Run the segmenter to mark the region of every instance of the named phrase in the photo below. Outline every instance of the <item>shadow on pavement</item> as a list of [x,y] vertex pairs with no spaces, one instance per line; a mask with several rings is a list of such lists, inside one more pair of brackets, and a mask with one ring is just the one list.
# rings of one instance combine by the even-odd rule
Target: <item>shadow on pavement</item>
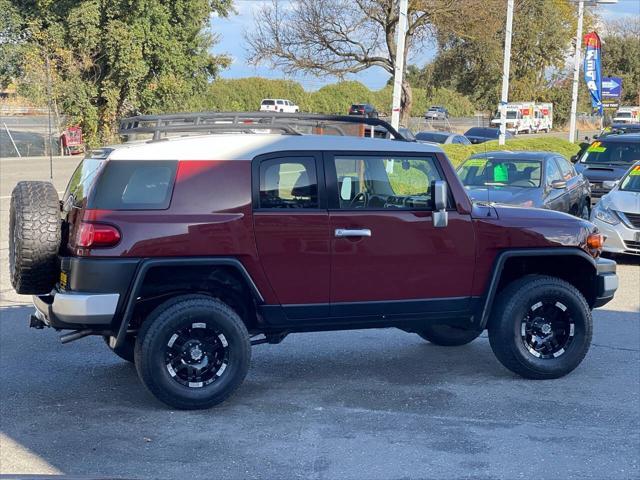
[[[337,439],[355,449],[366,438],[373,449],[388,459],[398,444],[416,451],[467,459],[492,451],[491,442],[533,442],[533,448],[564,448],[557,435],[569,425],[576,431],[597,425],[597,437],[594,448],[609,456],[635,448],[633,441],[621,450],[616,435],[625,435],[618,424],[637,425],[629,398],[638,394],[637,350],[616,349],[616,337],[629,332],[606,333],[613,324],[628,324],[633,312],[618,312],[595,331],[594,345],[583,365],[564,379],[544,382],[526,381],[510,373],[495,360],[485,335],[463,347],[450,348],[434,346],[413,335],[394,330],[373,330],[292,335],[281,344],[254,347],[251,370],[241,389],[223,405],[210,410],[194,412],[172,411],[150,397],[138,380],[135,368],[109,351],[100,338],[89,338],[61,346],[57,333],[49,329],[37,331],[28,328],[27,319],[32,307],[0,307],[0,403],[1,432],[64,473],[140,477],[175,477],[181,472],[205,468],[192,478],[211,478],[206,469],[208,462],[218,463],[227,477],[315,475],[315,439],[304,434],[310,427],[319,431],[331,446]],[[327,469],[333,458],[343,458],[328,446]],[[522,424],[532,424],[524,437],[516,427]],[[420,477],[423,470],[417,469],[404,477]],[[496,460],[488,460],[480,466],[487,470]],[[303,453],[314,461],[300,460]]]

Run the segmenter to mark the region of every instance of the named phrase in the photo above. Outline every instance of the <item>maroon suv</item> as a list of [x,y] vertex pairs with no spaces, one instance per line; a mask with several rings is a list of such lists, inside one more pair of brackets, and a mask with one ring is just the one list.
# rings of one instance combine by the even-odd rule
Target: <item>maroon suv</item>
[[[206,408],[223,401],[241,384],[249,368],[251,344],[279,342],[291,332],[396,327],[442,346],[466,345],[488,328],[490,344],[501,364],[526,378],[559,378],[576,368],[589,349],[592,332],[591,309],[611,301],[618,284],[615,262],[599,258],[603,238],[590,222],[554,211],[471,203],[445,154],[436,146],[406,141],[392,128],[378,119],[284,114],[193,114],[156,117],[135,117],[121,122],[121,133],[128,137],[152,135],[151,140],[127,143],[89,153],[76,169],[60,202],[51,183],[19,182],[11,197],[10,267],[12,283],[18,293],[33,294],[36,310],[30,321],[32,327],[71,330],[60,337],[64,343],[90,335],[100,335],[117,355],[134,362],[142,382],[159,400],[178,408]],[[367,127],[386,130],[388,139],[363,138]],[[175,133],[200,135],[167,138]]]

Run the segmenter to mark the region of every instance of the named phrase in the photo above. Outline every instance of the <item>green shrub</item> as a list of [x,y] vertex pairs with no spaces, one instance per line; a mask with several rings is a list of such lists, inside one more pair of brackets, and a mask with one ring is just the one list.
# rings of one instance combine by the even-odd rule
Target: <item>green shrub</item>
[[[390,84],[377,91],[371,90],[358,81],[343,81],[327,85],[316,91],[306,92],[298,82],[287,80],[274,80],[257,77],[236,79],[219,79],[211,83],[205,96],[200,100],[195,98],[193,103],[200,103],[193,108],[220,111],[255,111],[259,109],[261,100],[265,98],[282,98],[291,100],[300,106],[301,111],[329,114],[346,114],[353,103],[371,103],[381,114],[390,114],[393,88]],[[413,88],[412,116],[421,117],[430,105],[444,105],[452,116],[472,116],[475,110],[471,101],[466,97],[452,90],[444,88],[433,89],[429,92],[421,88]]]
[[534,138],[520,138],[507,140],[506,145],[502,147],[498,146],[498,141],[492,141],[481,144],[468,146],[452,144],[442,146],[451,162],[456,167],[473,154],[501,150],[524,151],[550,151],[558,153],[562,155],[568,159],[577,153],[579,149],[578,144],[572,144],[564,139],[556,137],[538,137]]

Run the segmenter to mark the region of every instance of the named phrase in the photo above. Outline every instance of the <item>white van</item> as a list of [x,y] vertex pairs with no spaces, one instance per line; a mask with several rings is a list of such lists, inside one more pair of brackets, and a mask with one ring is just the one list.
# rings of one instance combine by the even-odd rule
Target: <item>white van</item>
[[299,112],[299,107],[294,103],[288,100],[284,99],[263,99],[260,107],[260,111],[280,112],[287,113],[294,113]]
[[547,134],[553,127],[553,103],[536,103],[534,110],[534,121],[533,130],[537,133],[543,131]]
[[[534,116],[535,102],[518,102],[516,103],[508,103],[505,108],[506,112],[506,130],[516,135],[520,133],[531,133],[535,130],[534,121]],[[499,127],[501,122],[500,117],[500,111],[499,108],[491,122],[493,126]]]
[[625,107],[621,107],[617,110],[613,120],[614,123],[640,123],[640,106],[627,106]]

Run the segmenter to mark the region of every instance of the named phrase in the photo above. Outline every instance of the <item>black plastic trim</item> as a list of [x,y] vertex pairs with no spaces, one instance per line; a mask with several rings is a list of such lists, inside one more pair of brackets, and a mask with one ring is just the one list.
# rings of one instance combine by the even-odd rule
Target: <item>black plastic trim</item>
[[550,248],[520,249],[506,250],[499,253],[496,257],[490,283],[484,296],[484,303],[481,314],[480,325],[482,329],[486,328],[493,303],[504,265],[508,259],[516,257],[549,256],[576,256],[581,257],[588,261],[594,268],[594,279],[596,272],[596,260],[584,251],[577,248],[565,247],[552,247]]
[[126,335],[133,313],[138,295],[143,285],[147,273],[151,268],[171,266],[179,267],[188,266],[230,266],[236,268],[247,282],[256,300],[259,304],[263,303],[264,299],[243,264],[238,259],[226,257],[206,258],[185,258],[158,259],[142,259],[136,272],[134,281],[129,292],[126,296],[126,301],[121,315],[116,311],[116,318],[122,318],[118,330],[114,349],[120,348],[125,339]]

